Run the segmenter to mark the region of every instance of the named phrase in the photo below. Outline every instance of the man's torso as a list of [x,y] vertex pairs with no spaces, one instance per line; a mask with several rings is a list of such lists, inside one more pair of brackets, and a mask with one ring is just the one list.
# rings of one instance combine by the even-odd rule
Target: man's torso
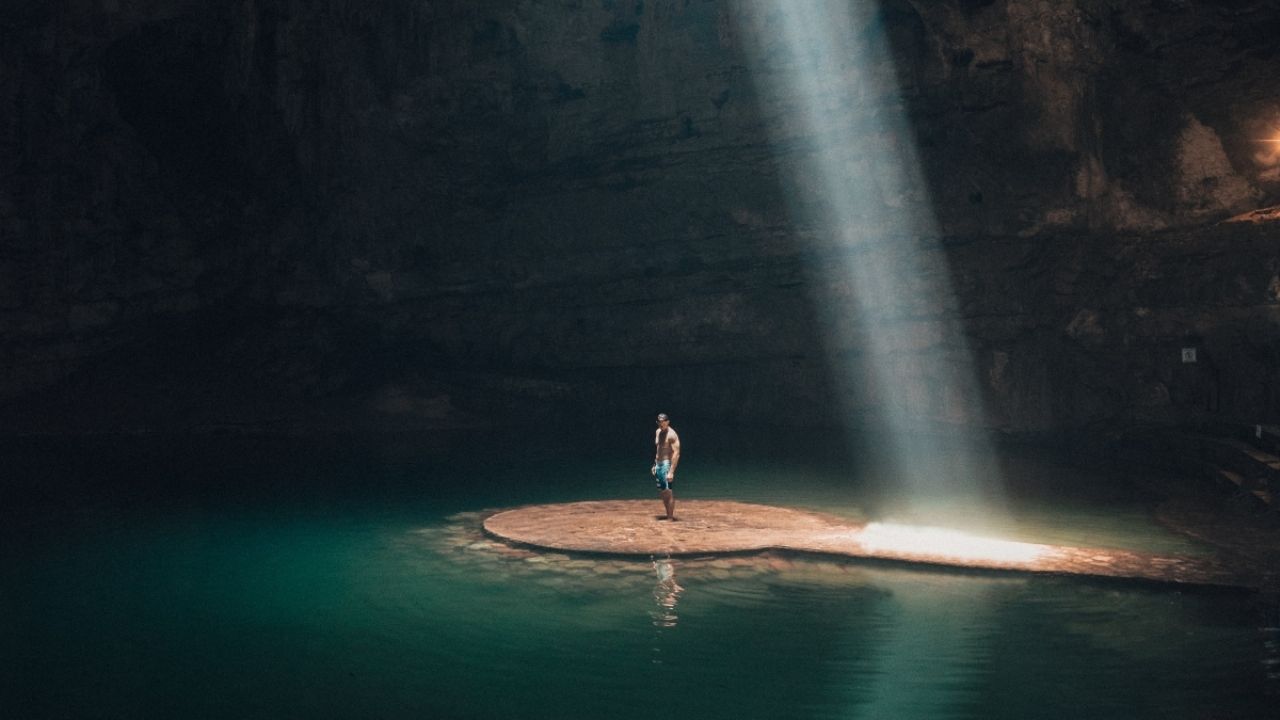
[[659,460],[668,460],[672,459],[673,453],[673,446],[678,440],[678,436],[674,428],[668,428],[664,430],[658,430],[655,436],[656,451],[656,455]]

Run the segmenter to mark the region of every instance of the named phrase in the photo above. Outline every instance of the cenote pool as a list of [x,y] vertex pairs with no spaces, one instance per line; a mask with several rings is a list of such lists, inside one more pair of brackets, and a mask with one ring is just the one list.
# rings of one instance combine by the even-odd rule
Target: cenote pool
[[[1280,682],[1275,611],[1256,595],[1064,578],[973,573],[771,554],[714,558],[599,559],[509,548],[482,536],[483,511],[531,503],[652,496],[646,426],[607,429],[628,442],[472,433],[423,441],[119,440],[10,442],[0,452],[16,493],[5,503],[0,593],[0,707],[9,718],[1273,718]],[[678,498],[718,498],[796,506],[859,518],[882,504],[888,470],[829,451],[830,438],[762,436],[680,426],[687,450],[677,486]],[[993,524],[1006,538],[1168,553],[1207,551],[1152,520],[1152,499],[1034,452],[1005,450],[985,461],[1010,479],[1008,513]],[[922,511],[941,523],[945,506]]]

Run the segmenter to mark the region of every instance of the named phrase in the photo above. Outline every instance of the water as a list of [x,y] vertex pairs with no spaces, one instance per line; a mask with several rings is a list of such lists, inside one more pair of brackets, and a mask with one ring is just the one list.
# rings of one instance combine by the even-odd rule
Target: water
[[[589,498],[651,497],[645,428],[638,442],[611,443],[574,437],[463,436],[435,442],[158,441],[12,444],[1,451],[10,478],[0,570],[0,706],[5,717],[140,718],[206,717],[621,718],[1271,718],[1280,681],[1275,616],[1257,597],[1073,579],[952,572],[770,554],[758,557],[597,559],[515,550],[484,538],[478,526],[483,509]],[[792,504],[856,518],[885,505],[875,464],[854,465],[823,438],[758,438],[681,426],[687,449],[677,496]],[[990,461],[1013,479],[1009,516],[993,524],[1016,539],[1188,553],[1206,550],[1154,524],[1149,499],[1033,454],[1006,452]],[[947,519],[937,507],[913,510],[930,522]]]

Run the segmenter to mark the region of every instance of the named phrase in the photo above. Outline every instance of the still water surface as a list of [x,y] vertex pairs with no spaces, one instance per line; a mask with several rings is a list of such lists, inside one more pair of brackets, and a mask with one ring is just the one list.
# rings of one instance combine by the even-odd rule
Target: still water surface
[[[511,549],[485,538],[478,527],[484,510],[530,503],[651,496],[646,442],[612,445],[488,436],[454,438],[443,444],[137,440],[73,447],[40,442],[6,447],[2,453],[22,492],[6,509],[0,597],[0,703],[5,717],[219,718],[1273,718],[1278,682],[1275,617],[1257,597],[1064,578],[964,573],[767,554],[758,557],[598,559]],[[1015,539],[1184,553],[1206,551],[1152,521],[1150,499],[1033,453],[1004,451],[989,464],[1010,479],[1009,516],[986,524]],[[883,505],[884,470],[818,451],[822,441],[782,443],[790,452],[726,434],[707,441],[681,465],[678,495],[795,505],[860,519]],[[946,511],[935,504],[922,520],[942,523]]]

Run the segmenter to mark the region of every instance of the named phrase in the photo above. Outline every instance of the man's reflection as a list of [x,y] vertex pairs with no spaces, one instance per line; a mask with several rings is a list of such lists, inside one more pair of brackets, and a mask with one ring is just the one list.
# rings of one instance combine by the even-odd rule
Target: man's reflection
[[653,590],[654,599],[657,607],[651,613],[655,627],[673,627],[677,624],[678,618],[676,611],[679,596],[683,589],[675,580],[675,567],[673,561],[668,558],[653,560],[657,582]]

